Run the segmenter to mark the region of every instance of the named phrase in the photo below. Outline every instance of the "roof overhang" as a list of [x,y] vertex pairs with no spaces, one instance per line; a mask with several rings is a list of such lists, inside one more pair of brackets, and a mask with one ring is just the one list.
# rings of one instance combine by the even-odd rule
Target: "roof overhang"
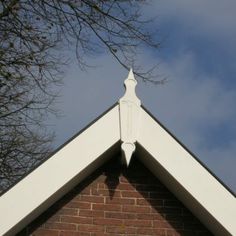
[[38,216],[56,201],[106,161],[110,153],[115,150],[120,139],[119,118],[119,106],[117,105],[68,143],[64,146],[46,161],[19,182],[0,197],[0,235],[14,235],[18,232],[30,222]]
[[132,89],[134,91],[126,91],[126,95],[120,100],[120,104],[117,104],[82,132],[73,138],[46,161],[43,163],[0,197],[0,235],[13,235],[18,232],[71,189],[85,178],[92,172],[100,166],[111,156],[111,152],[116,152],[122,142],[123,161],[128,164],[132,154],[136,150],[137,156],[175,195],[187,208],[191,210],[204,225],[212,232],[216,235],[236,235],[236,227],[235,223],[236,215],[236,197],[222,185],[187,149],[141,106],[139,100],[135,97],[134,88],[136,84],[131,71],[128,79],[131,79],[126,84],[127,90]]
[[142,161],[152,172],[156,176],[163,182],[166,186],[187,208],[191,210],[196,217],[215,235],[236,235],[236,226],[235,222],[236,216],[236,197],[222,184],[218,180],[208,169],[204,167],[198,159],[192,154],[155,119],[143,109],[141,109],[141,125],[137,141],[140,147],[138,149],[138,155]]

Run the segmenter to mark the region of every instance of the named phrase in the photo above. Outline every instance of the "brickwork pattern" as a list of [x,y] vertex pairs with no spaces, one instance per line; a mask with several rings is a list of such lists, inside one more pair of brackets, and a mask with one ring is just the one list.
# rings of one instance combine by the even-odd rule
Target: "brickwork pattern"
[[181,235],[198,236],[206,236],[211,234],[167,189],[164,185],[160,182],[134,157],[129,168],[122,167],[119,157],[115,157],[82,183],[76,187],[29,225],[18,235],[51,236],[99,236],[124,235],[131,236],[144,235],[177,236]]

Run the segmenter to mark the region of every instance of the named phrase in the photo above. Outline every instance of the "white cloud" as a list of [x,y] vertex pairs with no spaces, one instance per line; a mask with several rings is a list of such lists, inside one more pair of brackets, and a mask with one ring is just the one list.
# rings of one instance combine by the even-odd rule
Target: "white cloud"
[[54,125],[52,128],[56,131],[56,145],[61,144],[85,126],[116,102],[121,95],[123,90],[122,82],[126,75],[125,71],[109,57],[105,56],[102,56],[95,60],[89,63],[99,67],[90,68],[85,72],[80,70],[76,62],[70,65],[67,71],[68,71],[66,75],[57,107],[62,115],[59,119],[52,118],[47,122]]
[[158,15],[161,22],[168,21],[179,22],[178,27],[182,27],[186,30],[193,35],[195,35],[213,38],[217,37],[218,39],[225,40],[226,48],[228,47],[228,43],[235,45],[236,30],[235,23],[236,0],[227,0],[223,1],[219,0],[199,0],[195,1],[191,0],[160,0],[155,2],[155,7],[151,10],[153,11]]
[[[169,82],[163,86],[146,85],[139,82],[138,89],[138,94],[145,106],[158,118],[204,162],[221,178],[236,191],[236,174],[235,170],[236,162],[236,139],[223,141],[229,143],[226,145],[207,145],[212,142],[204,134],[212,129],[216,129],[223,124],[231,128],[236,134],[236,128],[235,124],[236,112],[235,106],[236,96],[235,90],[226,88],[223,84],[224,82],[223,78],[217,77],[212,78],[212,76],[202,71],[194,54],[194,50],[183,51],[177,48],[171,59],[162,61],[159,73],[169,77]],[[95,69],[89,69],[88,73],[83,73],[77,68],[72,65],[65,81],[60,107],[65,117],[59,120],[51,120],[51,123],[56,123],[55,127],[58,143],[61,143],[83,127],[119,99],[123,92],[123,80],[128,73],[119,66],[107,56],[103,56],[96,59],[93,64],[102,66]],[[190,0],[161,0],[155,2],[156,6],[153,10],[158,12],[159,20],[174,18],[174,21],[179,21],[184,28],[188,28],[188,32],[214,38],[215,37],[227,38],[225,48],[229,50],[234,50],[229,45],[234,42],[236,35],[236,28],[233,20],[235,17],[236,1],[232,0],[225,1],[205,0],[192,1]],[[143,55],[142,62],[144,66],[153,65],[158,59]]]
[[170,81],[165,85],[157,88],[149,86],[142,85],[139,91],[143,98],[142,99],[154,115],[157,117],[185,144],[205,163],[221,178],[234,189],[236,189],[236,175],[235,171],[236,161],[235,153],[236,149],[236,140],[222,140],[224,139],[230,139],[218,132],[217,135],[221,136],[222,141],[225,145],[213,144],[215,140],[208,140],[209,136],[214,138],[214,134],[205,136],[215,130],[219,130],[222,125],[228,128],[236,130],[235,122],[236,114],[235,104],[236,98],[236,94],[234,90],[225,89],[222,79],[217,77],[213,78],[206,74],[197,72],[199,71],[198,63],[195,59],[194,54],[190,52],[186,54],[184,53],[179,55],[172,60],[163,62],[160,67],[160,73],[169,75]]
[[[236,148],[236,142],[231,140],[229,144],[222,146],[218,145],[208,146],[209,140],[204,136],[204,132],[210,132],[209,127],[216,128],[222,124],[233,125],[236,117],[236,110],[232,108],[236,99],[236,94],[225,89],[220,79],[216,78],[212,79],[206,74],[202,74],[198,73],[198,65],[193,53],[189,52],[188,54],[180,54],[172,60],[163,62],[160,66],[160,73],[168,75],[170,80],[166,85],[162,86],[147,85],[139,82],[138,87],[138,94],[144,105],[172,131],[185,144],[204,162],[222,179],[234,189],[236,189],[236,174],[233,167],[236,166],[235,152]],[[103,61],[104,66],[91,70],[87,73],[83,73],[74,67],[69,73],[65,82],[65,87],[61,101],[60,108],[66,117],[62,119],[50,122],[56,124],[56,127],[58,143],[62,143],[72,135],[86,125],[119,99],[123,94],[123,80],[126,76],[127,72],[111,61],[109,57],[104,56],[98,59]],[[147,57],[143,59],[147,65],[155,59]]]

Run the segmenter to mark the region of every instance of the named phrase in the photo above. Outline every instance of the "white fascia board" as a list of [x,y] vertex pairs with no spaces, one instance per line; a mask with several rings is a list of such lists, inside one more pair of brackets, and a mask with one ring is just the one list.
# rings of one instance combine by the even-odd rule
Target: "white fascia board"
[[[88,176],[97,166],[91,165],[93,163],[103,154],[113,146],[120,140],[119,113],[119,107],[117,104],[116,106],[85,130],[79,135],[32,172],[19,182],[12,188],[0,197],[0,235],[13,235],[19,231],[56,201],[72,187],[84,178]],[[88,170],[87,166],[93,166],[93,169]],[[76,179],[73,183],[71,186],[71,181]]]
[[182,146],[154,119],[142,108],[140,118],[141,120],[139,133],[137,141],[155,161],[150,158],[145,159],[146,164],[158,178],[160,178],[166,185],[207,227],[210,230],[216,235],[236,235],[236,226],[235,222],[236,216],[236,198],[205,168]]

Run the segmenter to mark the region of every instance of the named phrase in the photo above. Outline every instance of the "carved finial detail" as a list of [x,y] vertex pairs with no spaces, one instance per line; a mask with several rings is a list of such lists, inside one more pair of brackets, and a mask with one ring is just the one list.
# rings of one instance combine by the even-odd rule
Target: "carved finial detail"
[[120,129],[122,145],[121,146],[123,159],[126,163],[128,166],[135,149],[135,145],[137,138],[137,134],[139,123],[139,112],[141,104],[141,103],[137,96],[136,97],[135,89],[137,82],[131,69],[127,78],[124,82],[126,89],[124,96],[119,100],[120,110]]
[[138,105],[141,105],[141,103],[137,96],[135,92],[135,88],[137,84],[137,82],[134,76],[132,69],[131,68],[127,78],[125,79],[124,83],[126,90],[124,96],[119,100],[122,101],[128,101],[134,103]]

